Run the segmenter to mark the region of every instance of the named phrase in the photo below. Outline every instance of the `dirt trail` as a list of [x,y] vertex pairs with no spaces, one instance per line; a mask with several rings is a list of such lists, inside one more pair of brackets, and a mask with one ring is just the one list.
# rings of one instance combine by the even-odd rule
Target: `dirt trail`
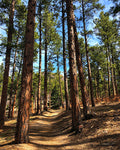
[[118,103],[111,103],[113,104],[104,105],[100,105],[96,107],[91,111],[94,112],[94,118],[87,120],[83,120],[83,125],[84,127],[82,133],[76,135],[74,132],[70,133],[71,125],[71,112],[66,112],[63,110],[49,110],[48,112],[44,112],[42,116],[32,116],[30,120],[30,143],[28,144],[10,144],[10,142],[14,141],[15,124],[15,120],[9,121],[6,122],[6,127],[2,130],[0,136],[0,146],[1,144],[0,150],[54,150],[109,150],[119,150],[120,148],[120,104]]
[[[30,143],[42,149],[52,149],[50,150],[57,149],[63,149],[61,148],[65,146],[64,145],[70,141],[68,141],[69,137],[69,133],[71,124],[69,120],[70,120],[70,115],[66,115],[65,117],[65,113],[60,110],[50,110],[49,112],[43,113],[45,114],[41,117],[38,116],[35,118],[31,119],[30,140],[31,141]],[[33,120],[35,119],[35,123]],[[63,116],[64,114],[64,118]]]

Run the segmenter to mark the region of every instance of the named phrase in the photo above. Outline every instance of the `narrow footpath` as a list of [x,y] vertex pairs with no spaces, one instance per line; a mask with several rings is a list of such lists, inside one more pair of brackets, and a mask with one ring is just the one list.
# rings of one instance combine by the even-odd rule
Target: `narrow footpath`
[[118,103],[110,103],[106,105],[99,105],[95,107],[92,111],[95,117],[88,120],[83,120],[83,127],[84,127],[81,133],[80,134],[76,134],[73,132],[71,132],[71,127],[72,123],[71,118],[71,111],[67,112],[66,111],[61,109],[57,110],[49,110],[48,112],[44,112],[43,115],[31,116],[30,123],[30,131],[29,135],[30,139],[30,143],[26,144],[17,144],[11,143],[14,141],[15,125],[15,120],[10,121],[10,120],[6,121],[6,126],[0,133],[0,150],[119,150],[120,148],[120,103],[116,102]]

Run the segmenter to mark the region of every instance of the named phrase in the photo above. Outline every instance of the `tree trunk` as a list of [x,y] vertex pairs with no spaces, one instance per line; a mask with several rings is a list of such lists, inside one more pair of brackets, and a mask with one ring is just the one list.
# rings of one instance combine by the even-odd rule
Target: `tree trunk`
[[34,99],[35,103],[35,114],[37,111],[37,88],[35,91],[35,95]]
[[112,64],[113,66],[112,61],[110,55],[109,56],[110,63],[111,73],[111,78],[113,90],[113,96],[116,96],[116,91],[115,84],[114,75],[113,68]]
[[96,74],[95,76],[95,90],[96,100],[98,100],[98,91],[97,88],[98,90],[97,85]]
[[114,79],[116,92],[116,95],[118,95],[118,89],[117,85],[116,76],[115,72],[116,72],[115,68],[113,68]]
[[11,118],[15,117],[14,116],[14,109],[17,95],[18,88],[18,84],[19,82],[21,69],[22,65],[23,51],[22,52],[21,57],[21,61],[18,74],[17,77],[17,81],[15,90],[14,99],[12,105],[12,107]]
[[85,118],[87,119],[87,111],[89,108],[88,106],[87,108],[88,102],[87,94],[86,87],[84,77],[82,64],[81,60],[81,56],[80,52],[78,39],[77,34],[77,32],[75,22],[75,18],[73,13],[73,17],[74,31],[75,45],[76,59],[77,64],[79,75],[79,77],[81,89],[82,98],[83,108],[83,113]]
[[85,20],[85,16],[84,5],[83,0],[82,1],[82,10],[83,20],[84,34],[85,44],[86,56],[87,62],[88,72],[88,76],[90,88],[90,89],[91,103],[94,108],[95,105],[93,95],[93,89],[92,82],[91,69],[89,58],[88,52],[87,39],[86,27]]
[[31,95],[31,96],[30,109],[30,114],[34,114],[34,109],[33,106],[34,108],[33,103],[33,91]]
[[45,67],[44,80],[44,110],[47,111],[47,26],[45,26]]
[[110,74],[109,63],[109,59],[108,52],[110,51],[106,50],[106,54],[107,62],[107,67],[108,79],[108,94],[109,98],[111,94],[110,87]]
[[49,80],[49,108],[51,108],[51,75],[50,73]]
[[73,15],[74,15],[73,10],[73,5],[72,0],[66,0],[67,14],[68,31],[68,40],[69,56],[70,73],[70,96],[72,103],[72,129],[78,132],[79,130],[80,120],[81,116],[80,113],[79,96],[78,87],[77,72],[76,63],[75,46],[74,31],[73,18],[74,20]]
[[9,71],[10,57],[11,51],[12,45],[11,47],[12,41],[13,25],[14,10],[15,4],[15,0],[12,0],[10,11],[9,18],[9,23],[8,32],[7,47],[6,53],[5,66],[4,74],[3,79],[3,83],[2,94],[1,98],[0,111],[0,127],[1,129],[4,125],[5,115],[6,104],[7,100],[7,93],[8,81]]
[[107,92],[106,83],[106,79],[104,74],[104,85],[105,97],[107,97]]
[[14,98],[12,105],[12,107],[11,118],[15,117],[14,116],[14,109],[17,95],[18,87],[19,77],[20,79],[21,66],[19,69],[19,73],[18,73],[16,86]]
[[[112,65],[113,73],[113,74],[115,86],[116,96],[118,94],[118,90],[117,86],[116,77],[115,70],[114,66],[113,67]],[[111,48],[112,61],[112,64],[114,65],[114,58],[113,49]]]
[[66,58],[65,43],[65,15],[64,4],[64,0],[62,0],[62,28],[63,42],[63,56],[64,70],[64,86],[65,94],[66,106],[66,110],[70,109],[69,108],[69,100],[68,87],[67,78],[66,63]]
[[96,77],[97,81],[97,87],[98,99],[100,94],[99,81],[99,64],[97,67],[98,72],[97,73],[97,79]]
[[[11,82],[10,91],[10,99],[9,97],[10,101],[9,106],[8,118],[12,117],[12,110],[11,109],[12,105],[12,101],[13,89],[14,76],[16,63],[17,49],[16,47],[16,49],[14,59],[13,67],[12,74]],[[17,40],[17,44],[15,45],[18,45],[18,42],[19,36],[18,34]]]
[[38,85],[38,89],[37,102],[37,113],[38,115],[41,111],[41,35],[42,37],[41,29],[41,5],[40,3],[39,10],[40,8],[39,14],[40,12],[40,14],[39,18],[40,16],[39,21],[39,31],[40,35],[39,42],[39,76]]
[[33,60],[34,42],[34,34],[35,16],[35,12],[36,0],[29,0],[28,5],[28,9],[27,22],[26,27],[25,44],[24,58],[23,62],[22,79],[21,92],[19,104],[18,116],[17,121],[16,130],[15,139],[15,143],[28,143],[29,141],[29,114],[31,98],[32,88],[32,82],[33,64]]
[[59,65],[59,56],[58,55],[60,54],[57,54],[57,61],[58,71],[59,81],[60,93],[61,98],[62,108],[64,108],[63,99],[62,89],[61,84],[60,78]]

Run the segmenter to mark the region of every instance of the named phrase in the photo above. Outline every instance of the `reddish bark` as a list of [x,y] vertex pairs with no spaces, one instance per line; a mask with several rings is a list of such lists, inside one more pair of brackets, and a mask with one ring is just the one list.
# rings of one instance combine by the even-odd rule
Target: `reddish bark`
[[77,34],[77,32],[75,22],[75,18],[73,10],[71,13],[72,13],[72,20],[74,31],[74,38],[75,48],[76,58],[77,66],[79,74],[79,77],[81,89],[82,96],[83,110],[84,117],[87,118],[87,114],[88,106],[87,108],[88,100],[86,88],[84,77],[83,69],[81,60],[81,56],[80,52],[78,39]]
[[85,20],[85,13],[83,0],[82,1],[82,7],[83,21],[84,33],[85,45],[86,55],[87,63],[88,73],[88,77],[89,81],[90,89],[91,103],[94,108],[95,105],[93,97],[93,91],[92,80],[91,69],[89,57],[88,52],[88,48],[87,44],[88,46],[87,39],[86,27]]
[[69,108],[69,100],[68,87],[67,78],[66,63],[66,58],[65,43],[65,15],[64,4],[64,0],[62,0],[62,28],[63,42],[63,56],[64,70],[64,86],[65,94],[66,106],[66,110],[70,109]]
[[44,110],[47,111],[47,24],[45,27],[45,68],[44,81]]
[[39,11],[40,15],[39,18],[40,16],[39,22],[40,26],[39,24],[39,31],[40,35],[39,42],[39,75],[38,88],[37,102],[37,110],[36,114],[39,114],[41,111],[41,35],[42,37],[41,28],[41,3],[39,7],[40,11],[40,13]]
[[7,47],[6,53],[5,66],[4,74],[3,79],[3,83],[2,94],[1,98],[0,111],[0,127],[1,129],[4,125],[5,117],[5,113],[7,98],[7,90],[8,84],[9,68],[10,61],[11,47],[12,40],[13,26],[13,20],[14,14],[15,0],[12,0],[10,11],[9,18],[9,23],[8,32]]
[[32,87],[32,82],[33,64],[33,60],[34,42],[34,34],[35,16],[35,12],[36,0],[29,0],[28,5],[28,9],[27,22],[26,27],[25,44],[24,58],[23,62],[22,79],[21,92],[19,104],[18,116],[17,121],[16,130],[15,139],[15,143],[28,143],[29,141],[29,112],[31,99]]
[[21,60],[21,61],[18,74],[17,77],[17,81],[15,91],[14,99],[12,105],[12,107],[11,118],[15,117],[14,116],[14,109],[16,101],[18,88],[19,78],[20,80],[20,74],[22,65],[22,61],[23,53],[22,51]]
[[63,97],[62,90],[60,77],[59,64],[59,56],[58,55],[60,54],[57,54],[57,62],[58,70],[59,82],[60,94],[61,98],[62,108],[64,108]]
[[[11,109],[12,105],[12,101],[13,89],[14,76],[16,63],[17,49],[16,47],[16,49],[14,59],[13,68],[11,81],[10,92],[10,100],[9,107],[8,118],[12,117],[12,110]],[[19,36],[18,34],[17,40],[17,44],[15,45],[18,45],[18,42]]]
[[76,55],[76,59],[79,75],[79,77],[81,89],[82,98],[83,110],[84,117],[87,118],[87,110],[88,110],[87,106],[88,100],[86,88],[84,77],[82,64],[81,59],[80,51],[79,46],[77,34],[75,23],[75,18],[73,18],[74,27],[75,41],[75,45]]
[[80,117],[81,117],[80,114],[79,96],[78,87],[77,73],[76,62],[75,45],[75,43],[74,29],[73,18],[74,20],[73,5],[72,0],[66,0],[67,14],[68,30],[68,40],[69,56],[70,73],[70,96],[72,103],[72,129],[76,131],[79,131]]

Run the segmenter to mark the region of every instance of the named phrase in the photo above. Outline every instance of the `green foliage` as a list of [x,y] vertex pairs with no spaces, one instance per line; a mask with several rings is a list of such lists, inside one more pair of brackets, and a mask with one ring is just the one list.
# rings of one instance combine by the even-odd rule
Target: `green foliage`
[[[80,12],[80,16],[79,20],[82,21],[83,21],[83,18],[86,25],[86,30],[85,28],[86,31],[84,32],[88,35],[92,34],[93,31],[92,30],[87,28],[87,24],[89,27],[89,23],[91,23],[93,19],[102,8],[103,10],[104,6],[98,2],[100,1],[98,0],[91,0],[93,1],[90,0],[79,0],[80,5],[77,7],[79,8],[81,13]],[[83,31],[81,31],[81,35],[82,33],[84,35]],[[83,13],[83,9],[84,11],[84,16]],[[83,3],[81,2],[83,1]]]
[[110,14],[111,12],[114,16],[118,14],[119,12],[120,14],[120,4],[119,0],[112,0],[114,4],[115,5],[110,8]]
[[[52,75],[51,86],[52,84],[51,95],[51,104],[52,108],[59,108],[60,107],[62,103],[61,102],[61,97],[60,93],[59,78],[58,73],[53,73]],[[64,86],[63,77],[61,74],[61,82],[63,97],[64,95]]]
[[[51,67],[51,65],[49,65],[48,80],[48,94],[51,93],[51,102],[52,108],[58,108],[61,104],[60,90],[59,87],[59,78],[57,73],[50,73],[52,72],[54,68]],[[38,86],[38,73],[33,73],[33,97],[35,98],[37,91],[36,87]],[[41,93],[42,99],[43,101],[44,93],[44,74],[42,71],[41,76]],[[64,96],[64,86],[63,77],[61,74],[61,78],[62,92]]]
[[101,40],[107,48],[111,43],[112,43],[116,42],[118,39],[118,30],[117,25],[115,21],[116,20],[110,20],[108,13],[104,13],[103,10],[100,14],[100,18],[99,18],[94,21],[96,25],[95,27],[97,36],[99,36]]

